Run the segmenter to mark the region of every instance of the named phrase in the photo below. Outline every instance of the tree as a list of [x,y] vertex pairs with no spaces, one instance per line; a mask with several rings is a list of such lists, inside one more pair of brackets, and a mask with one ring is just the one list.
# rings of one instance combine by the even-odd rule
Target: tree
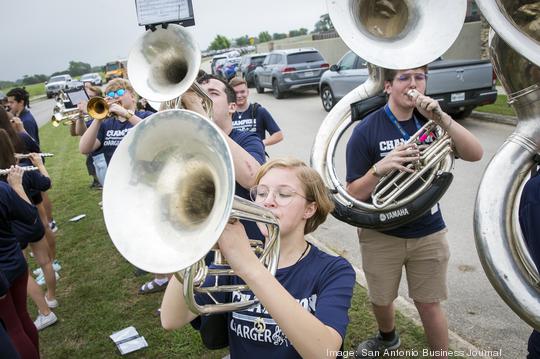
[[209,48],[211,50],[217,50],[229,48],[231,44],[229,40],[224,36],[222,35],[217,35],[210,45]]
[[282,39],[287,38],[287,34],[283,33],[275,33],[272,35],[272,39],[274,40],[278,40]]
[[237,46],[245,46],[249,45],[249,39],[248,35],[246,35],[235,39],[235,42]]
[[91,71],[91,65],[87,63],[74,61],[70,61],[69,63],[69,67],[68,71],[71,76],[78,76],[82,75]]
[[28,85],[40,83],[45,82],[48,78],[46,75],[42,74],[36,74],[31,76],[25,75],[24,75],[22,80],[18,80],[18,82],[23,84],[24,85]]
[[297,30],[290,30],[289,33],[289,37],[293,37],[305,35],[308,33],[308,29],[305,28],[301,28]]
[[260,43],[262,43],[267,42],[272,40],[272,38],[268,31],[264,31],[260,33],[258,37]]
[[333,25],[328,13],[326,14],[321,15],[319,20],[315,25],[314,33],[330,31],[334,29]]

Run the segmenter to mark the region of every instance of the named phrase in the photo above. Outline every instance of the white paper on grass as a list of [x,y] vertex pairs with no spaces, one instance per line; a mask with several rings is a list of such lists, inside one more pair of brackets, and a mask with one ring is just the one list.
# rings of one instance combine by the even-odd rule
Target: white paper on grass
[[127,354],[140,349],[147,347],[148,345],[144,337],[140,336],[136,329],[132,325],[122,330],[113,333],[110,337],[116,345],[122,355]]

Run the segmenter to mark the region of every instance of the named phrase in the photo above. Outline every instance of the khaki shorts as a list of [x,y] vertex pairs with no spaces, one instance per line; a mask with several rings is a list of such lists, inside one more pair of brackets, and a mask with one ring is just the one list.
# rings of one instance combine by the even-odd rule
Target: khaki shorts
[[368,285],[369,296],[372,303],[382,306],[391,304],[397,298],[399,285],[401,278],[403,265],[405,266],[409,293],[409,297],[418,302],[425,303],[435,303],[447,299],[447,285],[446,287],[448,261],[450,256],[448,244],[446,238],[447,228],[424,237],[409,239],[405,239],[387,235],[373,230],[363,229],[358,230],[359,240],[362,257],[362,262]]

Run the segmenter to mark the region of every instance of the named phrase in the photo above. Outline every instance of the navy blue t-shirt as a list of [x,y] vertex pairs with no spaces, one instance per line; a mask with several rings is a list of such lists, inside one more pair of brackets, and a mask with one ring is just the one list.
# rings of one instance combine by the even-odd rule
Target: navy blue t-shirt
[[[348,313],[351,303],[355,281],[355,273],[350,263],[342,257],[331,256],[311,244],[311,249],[305,257],[297,263],[289,267],[278,269],[275,276],[281,285],[300,303],[303,308],[311,313],[324,324],[335,329],[344,339],[349,321]],[[301,358],[292,344],[260,302],[253,307],[243,311],[227,313],[228,321],[229,346],[231,358],[256,358],[260,359],[291,358]],[[225,302],[238,302],[243,299],[251,300],[257,297],[250,291],[227,293],[213,293],[217,300]],[[240,278],[236,277],[220,277],[219,284],[245,284]],[[204,294],[196,294],[197,304],[209,304],[213,303],[209,297]],[[262,319],[266,325],[264,330],[260,332],[255,329],[255,322]],[[214,277],[208,277],[206,283],[213,283]]]
[[21,250],[12,229],[12,221],[16,220],[30,225],[35,223],[38,219],[38,213],[36,208],[25,201],[5,182],[0,181],[0,270],[10,284],[18,277],[26,272],[27,265]]
[[[527,245],[530,254],[538,270],[540,271],[540,171],[535,176],[531,177],[527,182],[524,187],[521,197],[519,209],[519,220],[524,239]],[[540,332],[535,330],[529,339],[528,346],[528,350],[531,358],[540,358]]]
[[[97,138],[100,142],[101,146],[97,150],[103,152],[107,165],[109,163],[118,145],[133,125],[128,121],[121,122],[115,117],[110,117],[104,120],[103,120],[98,131]],[[152,112],[146,111],[135,111],[135,115],[140,118],[143,119],[153,114]],[[96,152],[93,152],[94,155]]]
[[[346,176],[346,181],[350,183],[364,176],[373,165],[384,157],[396,147],[406,142],[401,133],[386,114],[383,107],[369,115],[364,119],[355,127],[347,145],[346,154],[347,171]],[[431,234],[446,228],[438,203],[431,210],[416,220],[394,229],[380,232],[390,235],[405,238],[417,238]],[[414,117],[406,121],[400,121],[399,123],[408,134],[413,135],[418,129]],[[424,124],[426,120],[420,116],[416,116],[420,125]]]
[[[259,164],[263,164],[265,161],[264,146],[261,139],[253,132],[244,132],[234,129],[230,132],[229,137],[253,157]],[[241,221],[245,228],[249,238],[252,239],[264,240],[264,237],[261,233],[256,223],[251,221]],[[235,195],[236,195],[245,199],[250,200],[249,189],[245,189],[236,182]]]
[[25,131],[35,140],[38,145],[40,144],[39,133],[37,123],[31,112],[26,109],[24,109],[18,116],[21,120],[23,124]]
[[263,107],[259,105],[254,113],[253,108],[254,104],[250,104],[246,110],[242,112],[236,111],[233,115],[233,128],[240,131],[246,131],[255,132],[264,141],[267,132],[271,135],[276,132],[282,131],[281,130],[269,112]]

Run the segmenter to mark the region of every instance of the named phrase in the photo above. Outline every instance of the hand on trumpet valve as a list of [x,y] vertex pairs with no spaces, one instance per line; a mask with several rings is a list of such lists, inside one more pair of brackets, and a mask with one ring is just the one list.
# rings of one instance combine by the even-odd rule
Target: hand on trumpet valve
[[397,147],[375,165],[374,174],[380,177],[385,176],[393,170],[398,170],[404,172],[414,173],[415,172],[414,168],[408,168],[406,164],[420,160],[420,149],[416,144],[412,143],[404,144]]

